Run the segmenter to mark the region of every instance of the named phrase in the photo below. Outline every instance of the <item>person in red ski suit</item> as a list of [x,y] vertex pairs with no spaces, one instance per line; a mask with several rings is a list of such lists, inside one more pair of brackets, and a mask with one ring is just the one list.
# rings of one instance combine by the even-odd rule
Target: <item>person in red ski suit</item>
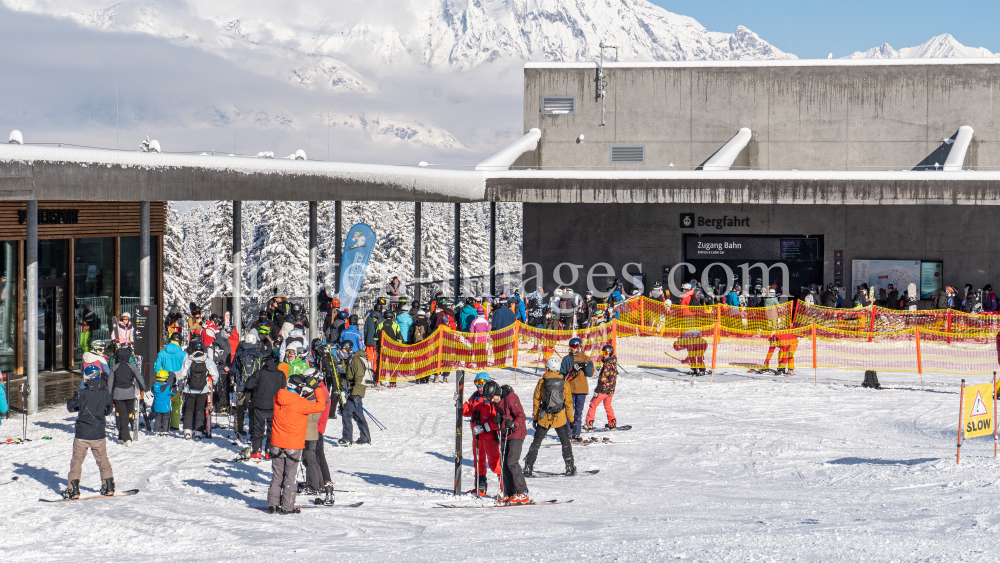
[[769,363],[776,348],[779,352],[778,359],[778,366],[777,374],[785,374],[786,365],[789,373],[794,370],[794,356],[798,342],[798,337],[794,334],[790,333],[778,334],[773,332],[769,338],[769,347],[765,361],[764,360],[765,369],[769,369]]
[[482,396],[483,385],[491,379],[487,373],[483,372],[476,375],[475,382],[477,390],[463,405],[463,416],[470,417],[470,423],[473,434],[473,447],[477,480],[477,495],[486,497],[487,489],[487,463],[490,470],[499,476],[501,469],[499,443],[497,437],[497,429],[494,422],[496,414],[493,403]]

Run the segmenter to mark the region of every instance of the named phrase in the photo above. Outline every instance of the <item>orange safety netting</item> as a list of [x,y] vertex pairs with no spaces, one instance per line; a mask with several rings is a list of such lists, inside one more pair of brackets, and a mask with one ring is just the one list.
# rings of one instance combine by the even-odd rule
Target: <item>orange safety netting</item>
[[477,371],[515,367],[543,367],[547,356],[567,353],[569,340],[578,336],[583,342],[583,351],[597,358],[603,345],[613,344],[620,364],[679,369],[699,368],[718,369],[832,368],[861,371],[872,370],[893,372],[986,373],[997,368],[997,334],[1000,329],[1000,315],[971,315],[954,311],[902,311],[879,308],[832,309],[799,302],[764,308],[745,308],[717,305],[695,307],[667,306],[657,301],[640,297],[621,304],[617,320],[588,329],[555,331],[536,328],[519,323],[495,332],[474,334],[439,329],[422,342],[408,346],[385,336],[378,370],[383,381],[411,380],[442,372],[461,370]]

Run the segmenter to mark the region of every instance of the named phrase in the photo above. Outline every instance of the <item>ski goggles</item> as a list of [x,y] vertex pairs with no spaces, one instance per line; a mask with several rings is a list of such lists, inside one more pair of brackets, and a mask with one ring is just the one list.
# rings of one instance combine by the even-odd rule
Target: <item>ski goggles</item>
[[484,386],[487,380],[483,379],[476,379],[474,382],[475,386],[480,387]]

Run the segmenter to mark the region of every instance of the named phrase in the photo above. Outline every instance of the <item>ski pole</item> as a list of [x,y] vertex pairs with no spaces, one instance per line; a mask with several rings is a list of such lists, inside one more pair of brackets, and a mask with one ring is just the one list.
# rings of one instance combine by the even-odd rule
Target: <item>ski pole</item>
[[374,421],[381,431],[384,431],[386,427],[375,418],[367,409],[362,406],[362,409],[368,416],[370,418]]

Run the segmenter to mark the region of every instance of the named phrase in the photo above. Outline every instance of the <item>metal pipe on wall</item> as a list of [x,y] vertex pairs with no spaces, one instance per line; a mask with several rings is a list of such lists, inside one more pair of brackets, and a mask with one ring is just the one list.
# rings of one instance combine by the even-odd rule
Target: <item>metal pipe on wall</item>
[[317,321],[318,305],[317,282],[317,232],[318,228],[317,223],[318,205],[318,201],[309,201],[309,299],[308,303],[309,337],[310,342],[317,337],[318,331]]
[[242,287],[242,212],[241,201],[232,201],[232,210],[233,266],[233,283],[232,322],[241,338],[243,336],[241,291]]
[[496,202],[490,202],[490,241],[489,254],[490,296],[496,295],[496,219],[497,213]]
[[421,231],[422,217],[422,202],[415,202],[414,215],[414,292],[413,299],[415,308],[419,311],[421,296],[421,268],[422,246],[422,235]]
[[150,306],[151,291],[150,244],[150,201],[140,201],[140,256],[139,271],[140,293],[140,306]]
[[335,273],[335,286],[338,297],[340,291],[341,265],[343,249],[342,226],[342,201],[335,201]]
[[454,203],[454,262],[453,266],[454,284],[454,297],[456,298],[460,295],[461,283],[461,240],[460,236],[461,218],[461,203]]
[[38,301],[39,297],[38,276],[38,200],[28,200],[27,205],[26,284],[26,297],[27,307],[26,316],[27,348],[26,371],[28,392],[27,413],[34,414],[38,408]]

